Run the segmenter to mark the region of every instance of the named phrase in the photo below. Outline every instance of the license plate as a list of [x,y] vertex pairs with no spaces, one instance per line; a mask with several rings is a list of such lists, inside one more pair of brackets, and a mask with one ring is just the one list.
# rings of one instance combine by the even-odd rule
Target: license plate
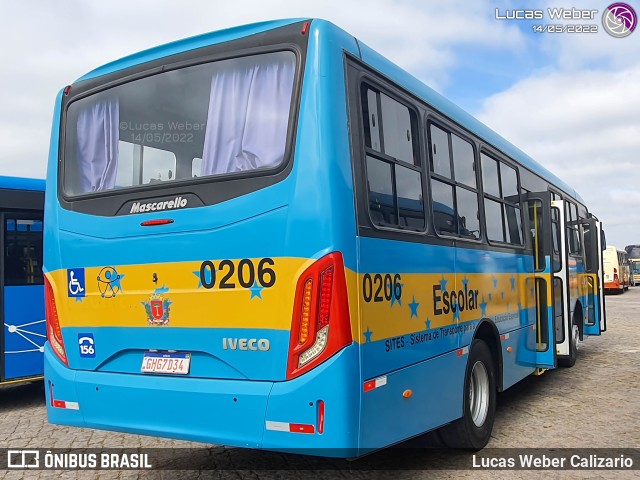
[[154,373],[177,374],[185,375],[189,373],[190,361],[190,353],[156,352],[144,352],[141,371],[147,373]]

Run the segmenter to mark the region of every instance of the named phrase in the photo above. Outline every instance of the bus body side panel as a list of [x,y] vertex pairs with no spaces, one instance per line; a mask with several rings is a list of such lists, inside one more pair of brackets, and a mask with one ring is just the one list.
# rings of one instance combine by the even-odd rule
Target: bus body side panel
[[4,370],[1,377],[3,381],[8,381],[30,377],[41,377],[43,373],[43,347],[46,337],[44,314],[44,291],[42,285],[26,285],[22,286],[6,286],[3,290],[3,309],[4,327],[3,344],[0,350],[4,358]]
[[[378,448],[443,425],[462,415],[464,378],[470,344],[483,318],[495,324],[499,334],[498,345],[502,354],[502,387],[507,388],[533,372],[535,368],[535,300],[530,272],[532,268],[530,255],[460,248],[359,237],[359,267],[362,363],[364,383],[361,445],[365,448]],[[408,397],[402,396],[408,389],[411,393]],[[396,282],[402,287],[395,289]]]
[[[468,285],[469,289],[478,292],[478,309],[475,317],[479,320],[485,319],[494,324],[499,335],[500,358],[502,362],[502,385],[496,385],[504,390],[532,373],[536,365],[536,333],[535,318],[536,308],[532,256],[517,251],[511,252],[502,252],[473,249],[458,248],[456,255],[457,280],[459,290]],[[460,332],[460,346],[470,346],[476,333],[479,321]],[[466,272],[476,272],[475,276],[469,276]],[[496,369],[501,367],[495,364]]]
[[[363,449],[381,448],[453,420],[462,414],[456,399],[461,397],[467,356],[456,357],[458,339],[452,312],[443,313],[444,303],[441,299],[442,286],[446,286],[447,278],[454,278],[454,252],[451,248],[365,237],[358,237],[359,264],[358,281],[359,286],[361,359],[363,374],[361,445]],[[438,297],[439,314],[434,314],[433,297]],[[405,390],[413,393],[405,399]]]
[[[360,391],[358,355],[358,344],[352,344],[320,366],[307,374],[287,382],[275,382],[270,393],[265,418],[265,426],[262,448],[273,450],[292,450],[297,453],[335,457],[355,457],[362,453],[358,446],[359,418],[359,395]],[[306,429],[309,433],[298,433],[302,428]]]
[[462,416],[462,397],[467,355],[459,355],[455,350],[377,377],[364,384],[361,436],[361,447],[364,452],[381,448],[433,429]]

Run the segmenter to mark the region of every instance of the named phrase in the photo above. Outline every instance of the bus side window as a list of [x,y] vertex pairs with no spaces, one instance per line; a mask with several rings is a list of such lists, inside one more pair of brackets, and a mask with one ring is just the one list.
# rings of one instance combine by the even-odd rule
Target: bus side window
[[441,128],[431,123],[429,129],[430,147],[429,152],[430,166],[432,174],[431,183],[431,189],[433,201],[433,215],[436,232],[447,235],[453,235],[476,240],[480,238],[479,205],[478,192],[476,186],[476,173],[474,149],[471,143],[457,135]]
[[5,237],[4,262],[5,285],[20,285],[43,284],[42,262],[43,258],[42,244],[43,228],[41,219],[6,219],[4,233]]
[[422,231],[425,226],[425,219],[423,195],[423,177],[417,141],[417,118],[413,110],[385,94],[363,85],[362,98],[362,107],[365,147],[366,154],[365,159],[370,220],[376,225]]
[[484,193],[485,216],[487,225],[487,234],[489,240],[518,245],[524,245],[521,205],[520,207],[520,191],[517,173],[514,168],[502,161],[497,160],[481,152],[482,177]]

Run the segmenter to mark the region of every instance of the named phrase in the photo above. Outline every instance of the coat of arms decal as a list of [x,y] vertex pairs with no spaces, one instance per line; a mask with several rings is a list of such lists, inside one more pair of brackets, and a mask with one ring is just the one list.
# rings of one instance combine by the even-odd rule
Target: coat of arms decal
[[172,303],[169,299],[155,293],[150,296],[149,301],[145,302],[141,302],[145,309],[147,316],[148,324],[151,326],[165,326],[169,324],[170,307]]

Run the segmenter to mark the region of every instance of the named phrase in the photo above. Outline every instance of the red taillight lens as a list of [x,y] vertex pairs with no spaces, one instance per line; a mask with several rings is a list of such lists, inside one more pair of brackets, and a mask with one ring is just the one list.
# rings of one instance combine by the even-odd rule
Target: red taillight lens
[[44,281],[45,287],[45,310],[47,330],[47,338],[54,352],[63,363],[68,366],[67,358],[61,331],[54,293],[49,281],[45,275]]
[[287,371],[287,378],[294,378],[312,369],[352,342],[347,290],[342,253],[334,252],[320,259],[310,266],[298,279],[295,297]]

